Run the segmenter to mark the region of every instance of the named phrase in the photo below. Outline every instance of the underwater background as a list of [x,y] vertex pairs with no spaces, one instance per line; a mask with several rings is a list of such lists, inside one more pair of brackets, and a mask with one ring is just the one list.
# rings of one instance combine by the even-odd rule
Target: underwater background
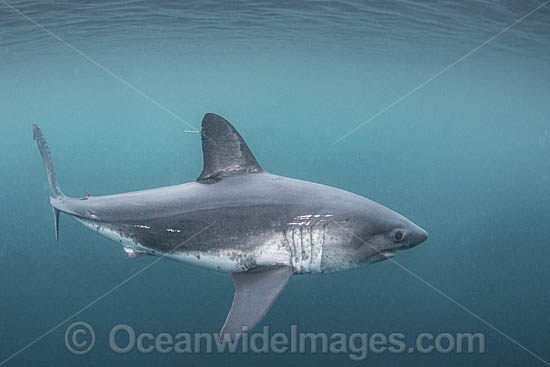
[[[0,215],[0,365],[212,365],[268,366],[295,364],[307,366],[357,365],[542,366],[550,360],[550,61],[550,3],[541,1],[201,1],[47,2],[0,0]],[[322,183],[358,193],[400,212],[430,232],[429,241],[394,258],[418,277],[387,261],[338,274],[293,277],[257,330],[268,324],[273,332],[287,332],[291,323],[308,332],[404,333],[410,339],[421,333],[479,332],[485,334],[485,353],[371,353],[365,361],[354,362],[346,354],[138,353],[118,354],[109,349],[107,336],[114,325],[124,323],[141,332],[219,332],[232,301],[233,285],[229,276],[163,259],[103,298],[96,299],[152,262],[154,258],[127,259],[120,247],[62,215],[59,243],[55,239],[44,169],[32,135],[32,123],[40,124],[50,144],[59,181],[65,193],[74,196],[110,194],[195,181],[203,166],[199,135],[185,130],[198,130],[205,112],[221,114],[239,130],[263,168],[272,173]],[[92,352],[82,356],[69,353],[64,342],[65,328],[78,319],[92,325],[98,338]],[[65,320],[95,300],[93,305]]]

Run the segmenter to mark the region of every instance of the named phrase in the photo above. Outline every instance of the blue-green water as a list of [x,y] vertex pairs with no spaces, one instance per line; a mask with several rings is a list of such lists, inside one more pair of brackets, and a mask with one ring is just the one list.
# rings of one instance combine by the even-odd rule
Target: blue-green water
[[[0,359],[7,365],[221,365],[338,365],[506,365],[539,366],[550,360],[549,227],[550,215],[550,4],[542,7],[465,58],[461,58],[545,2],[425,2],[286,1],[73,3],[0,0],[1,219],[0,244]],[[257,330],[268,324],[273,332],[287,332],[292,323],[305,332],[344,333],[402,333],[412,342],[418,334],[475,332],[485,334],[485,353],[370,353],[365,361],[353,362],[346,353],[138,353],[118,354],[109,348],[108,335],[114,324],[130,324],[138,333],[219,332],[231,303],[234,288],[229,276],[162,260],[101,299],[96,299],[153,262],[154,258],[126,259],[121,248],[63,216],[59,243],[55,242],[46,180],[30,127],[36,122],[43,128],[52,149],[59,181],[67,195],[116,193],[194,181],[203,166],[199,135],[184,131],[198,129],[204,112],[216,112],[235,124],[264,168],[273,173],[336,186],[368,197],[409,217],[431,233],[427,242],[394,258],[409,271],[387,261],[342,274],[294,277]],[[84,356],[70,354],[64,343],[65,328],[75,321],[85,321],[95,328],[96,346]],[[336,144],[339,138],[389,105],[393,106]],[[72,319],[66,319],[94,301],[98,300]],[[437,78],[429,79],[460,59]]]

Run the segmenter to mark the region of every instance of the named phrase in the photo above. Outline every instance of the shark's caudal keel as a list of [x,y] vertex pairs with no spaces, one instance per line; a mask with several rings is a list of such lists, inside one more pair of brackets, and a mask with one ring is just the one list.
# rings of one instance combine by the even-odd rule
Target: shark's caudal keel
[[377,262],[393,257],[397,251],[412,248],[427,239],[426,232],[402,216],[370,200],[355,194],[319,184],[277,176],[263,170],[240,135],[229,122],[216,114],[206,114],[203,120],[201,133],[204,162],[203,170],[196,182],[161,188],[114,195],[71,198],[64,195],[57,182],[49,149],[41,130],[35,125],[33,130],[46,170],[50,191],[50,202],[53,208],[56,238],[59,230],[59,216],[61,212],[72,216],[82,224],[120,244],[130,259],[146,255],[161,256],[223,272],[231,272],[235,286],[235,297],[222,332],[225,337],[236,338],[245,326],[249,331],[261,320],[293,274],[324,273],[348,270],[365,264]]

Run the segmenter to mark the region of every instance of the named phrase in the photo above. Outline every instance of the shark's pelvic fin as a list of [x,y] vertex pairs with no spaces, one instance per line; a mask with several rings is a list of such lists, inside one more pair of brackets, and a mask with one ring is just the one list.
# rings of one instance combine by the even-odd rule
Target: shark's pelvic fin
[[256,160],[246,143],[234,127],[226,120],[220,116],[212,113],[208,113],[203,117],[201,135],[204,164],[202,173],[197,180],[200,183],[205,183],[209,184],[217,182],[224,177],[238,174],[263,172],[263,170]]
[[250,271],[231,274],[235,285],[235,292],[232,305],[224,325],[220,333],[223,340],[236,340],[245,332],[250,331],[267,313],[278,296],[284,288],[289,279],[293,274],[293,268],[286,266],[262,269],[255,269]]
[[139,258],[140,257],[148,255],[146,252],[138,250],[128,247],[123,247],[124,251],[129,259]]

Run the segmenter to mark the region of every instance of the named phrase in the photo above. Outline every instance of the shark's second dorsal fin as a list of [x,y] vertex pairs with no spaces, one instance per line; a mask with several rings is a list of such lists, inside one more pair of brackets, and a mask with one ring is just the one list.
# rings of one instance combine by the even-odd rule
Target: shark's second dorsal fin
[[226,120],[220,116],[212,113],[207,113],[202,120],[202,128],[201,133],[203,156],[204,161],[203,170],[197,181],[201,183],[209,184],[217,182],[224,177],[238,174],[263,172],[263,170],[256,160],[254,156],[243,139],[234,127]]

